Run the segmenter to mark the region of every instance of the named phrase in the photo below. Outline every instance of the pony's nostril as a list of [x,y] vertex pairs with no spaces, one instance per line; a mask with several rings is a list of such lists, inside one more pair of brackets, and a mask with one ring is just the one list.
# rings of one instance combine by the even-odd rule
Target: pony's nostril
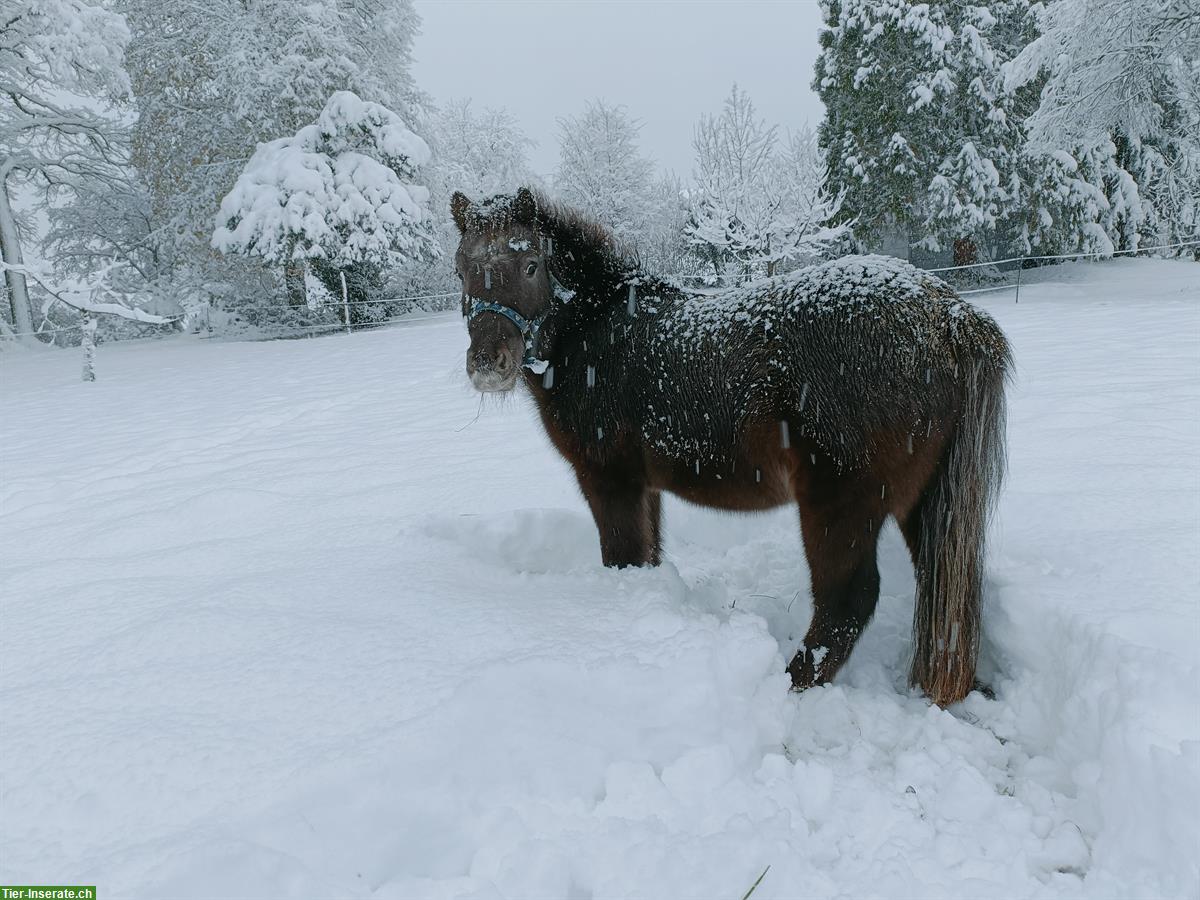
[[512,357],[507,348],[501,347],[498,351],[495,358],[494,367],[497,372],[501,374],[505,374],[512,368]]

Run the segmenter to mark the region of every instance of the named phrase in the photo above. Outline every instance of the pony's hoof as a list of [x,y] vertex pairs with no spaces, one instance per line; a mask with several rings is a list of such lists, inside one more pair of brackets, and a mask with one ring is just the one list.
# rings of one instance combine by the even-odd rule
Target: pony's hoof
[[787,671],[791,678],[792,684],[790,690],[798,693],[813,687],[817,682],[811,661],[805,659],[805,653],[798,653],[787,667]]

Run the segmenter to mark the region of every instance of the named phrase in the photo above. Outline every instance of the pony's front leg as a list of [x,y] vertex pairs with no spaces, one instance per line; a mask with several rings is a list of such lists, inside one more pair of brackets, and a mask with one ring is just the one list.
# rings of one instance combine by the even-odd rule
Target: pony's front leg
[[602,473],[579,473],[578,481],[591,510],[598,530],[603,564],[614,567],[658,565],[660,552],[660,499],[658,493],[648,490],[644,485]]

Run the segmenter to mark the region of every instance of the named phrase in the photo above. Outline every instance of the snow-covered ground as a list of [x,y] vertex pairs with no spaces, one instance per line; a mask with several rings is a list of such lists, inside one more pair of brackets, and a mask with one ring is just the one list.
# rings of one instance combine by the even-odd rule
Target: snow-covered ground
[[768,867],[753,897],[1197,897],[1200,876],[1200,264],[1139,260],[1053,268],[1027,280],[1017,306],[1010,291],[976,297],[1011,335],[1019,364],[1010,417],[1011,472],[992,541],[983,675],[996,690],[943,712],[906,687],[912,572],[897,532],[884,534],[881,610],[835,685],[794,696],[783,670],[811,610],[794,512],[731,517],[670,502],[666,511],[667,563],[657,570],[606,571],[584,503],[523,399],[482,405],[463,377],[464,327],[452,314],[416,319],[384,331],[264,344],[185,340],[100,347],[97,384],[80,384],[78,352],[8,353],[0,363],[0,540],[4,569],[0,590],[0,883],[88,883],[110,897],[740,898]]

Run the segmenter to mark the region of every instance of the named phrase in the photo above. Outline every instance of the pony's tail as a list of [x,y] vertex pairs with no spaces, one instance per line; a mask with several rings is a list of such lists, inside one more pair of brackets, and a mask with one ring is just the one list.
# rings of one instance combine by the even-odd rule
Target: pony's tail
[[958,353],[960,361],[974,357],[967,367],[960,417],[935,474],[919,502],[916,604],[914,622],[914,656],[910,677],[937,705],[945,706],[966,697],[973,685],[980,638],[982,581],[986,532],[1006,465],[1005,434],[1006,411],[1005,390],[1011,359],[1008,344],[996,324],[982,314],[968,351]]

